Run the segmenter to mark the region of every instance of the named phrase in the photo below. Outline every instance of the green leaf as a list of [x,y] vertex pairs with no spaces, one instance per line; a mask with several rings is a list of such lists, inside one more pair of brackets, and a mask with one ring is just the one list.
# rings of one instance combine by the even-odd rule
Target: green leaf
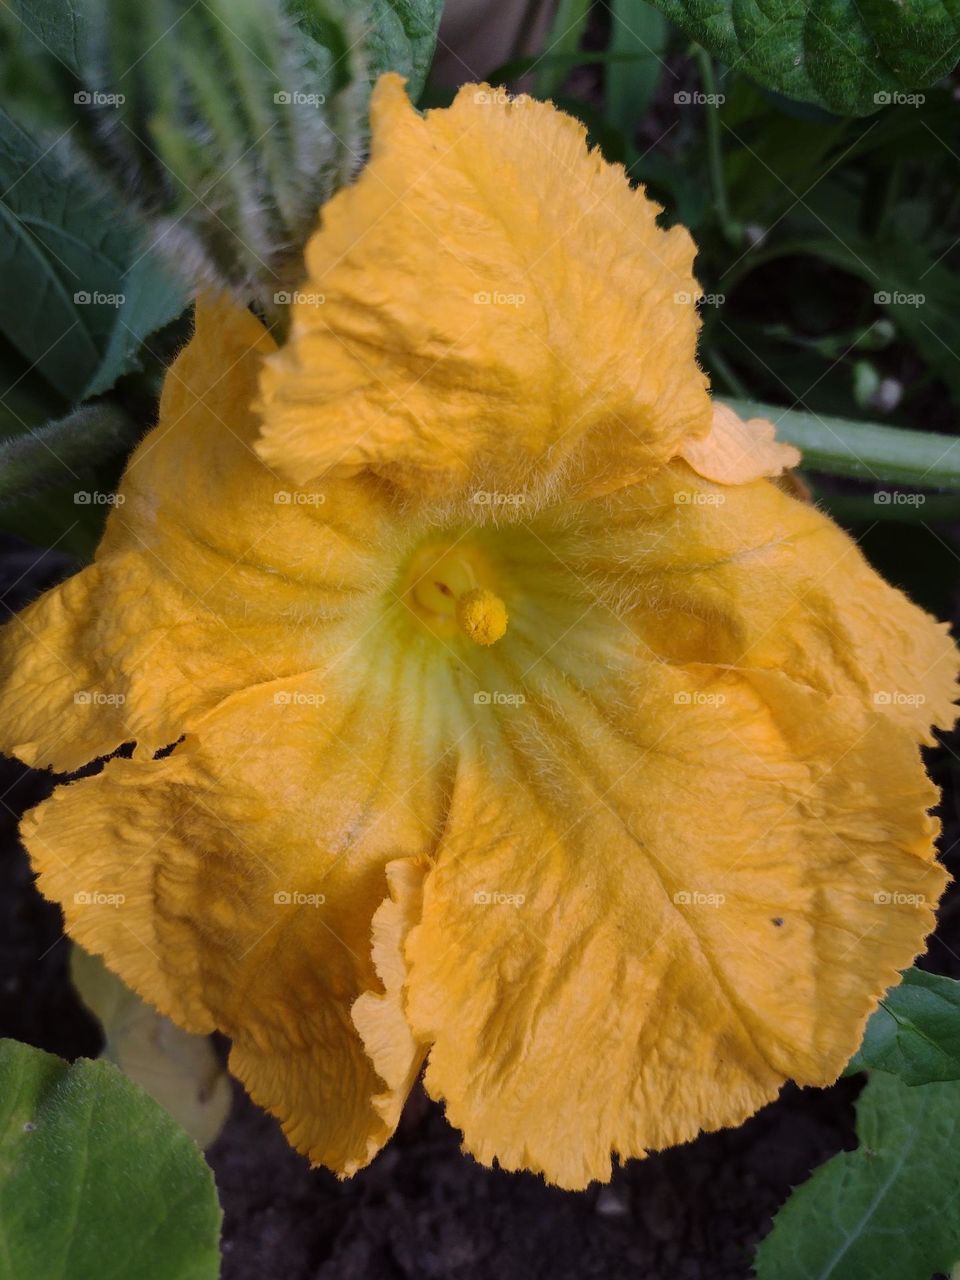
[[73,983],[83,1001],[103,1026],[105,1038],[104,1056],[152,1096],[200,1146],[206,1148],[216,1139],[228,1117],[232,1100],[231,1086],[209,1036],[192,1034],[180,1028],[141,999],[104,965],[103,960],[74,945],[71,950],[70,972]]
[[140,236],[111,201],[95,193],[83,175],[65,166],[60,151],[0,110],[0,320],[0,328],[27,363],[69,403],[106,390],[121,376],[139,365],[141,340],[174,318],[184,307],[183,293],[153,255],[145,252]]
[[763,417],[774,423],[779,438],[794,444],[803,454],[803,466],[807,469],[883,482],[948,489],[960,489],[960,438],[951,437],[772,406],[723,397],[742,418]]
[[80,1060],[72,1064],[13,1040],[0,1040],[0,1239],[4,1258],[2,1274],[10,1280],[212,1280],[219,1274],[218,1239],[221,1216],[212,1175],[196,1145],[154,1101],[108,1062]]
[[64,128],[70,125],[73,93],[80,87],[76,79],[79,63],[83,10],[74,0],[6,0],[0,8],[0,38],[2,86],[6,104],[11,109],[23,107],[31,118]]
[[908,1086],[920,1086],[930,1083],[960,1080],[960,981],[912,968],[904,972],[902,984],[890,990],[868,1022],[861,1047],[848,1066],[847,1074],[872,1068],[896,1075]]
[[796,203],[796,194],[809,192],[828,168],[830,155],[839,145],[852,146],[847,137],[859,126],[835,117],[800,119],[770,108],[769,97],[743,76],[727,76],[723,83],[725,100],[715,113],[719,118],[724,144],[725,177],[733,210],[742,222],[771,227]]
[[83,18],[83,7],[74,0],[11,0],[7,7],[9,15],[19,30],[21,40],[35,48],[39,47],[63,63],[66,68],[75,72],[79,65],[79,51]]
[[960,1082],[942,1083],[909,1088],[892,1075],[873,1074],[857,1105],[858,1149],[836,1155],[793,1192],[775,1219],[772,1231],[760,1245],[755,1262],[757,1280],[928,1280],[936,1273],[948,1273],[960,1257],[960,1217],[956,1210],[956,1189],[960,1174]]
[[791,98],[817,104],[843,115],[866,115],[906,94],[926,87],[951,70],[957,59],[957,43],[960,38],[960,16],[955,7],[935,0],[912,0],[908,5],[885,0],[772,0],[762,5],[739,4],[732,0],[655,0],[659,8],[685,32],[734,69]]
[[423,88],[433,56],[444,0],[371,0],[371,23],[367,46],[371,80],[386,70],[396,70],[407,78],[409,97],[416,100]]

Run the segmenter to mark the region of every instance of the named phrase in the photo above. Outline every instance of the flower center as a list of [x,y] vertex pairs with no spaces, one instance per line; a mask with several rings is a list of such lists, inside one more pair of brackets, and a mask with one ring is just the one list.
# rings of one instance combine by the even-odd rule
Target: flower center
[[410,566],[407,602],[420,619],[434,632],[446,638],[461,634],[478,644],[488,646],[497,642],[507,631],[508,616],[504,602],[488,584],[491,574],[485,558],[473,547],[446,548],[434,545],[421,548]]

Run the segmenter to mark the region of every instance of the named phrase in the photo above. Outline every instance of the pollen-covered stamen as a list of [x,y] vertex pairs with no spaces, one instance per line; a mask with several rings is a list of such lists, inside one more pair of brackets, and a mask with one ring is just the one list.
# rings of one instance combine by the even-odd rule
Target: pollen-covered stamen
[[483,583],[491,577],[490,567],[476,549],[461,547],[438,551],[434,546],[421,549],[412,566],[414,577],[409,598],[414,611],[438,634],[452,638],[458,633],[483,646],[493,645],[506,633],[508,620],[506,606],[498,594]]
[[483,646],[490,646],[502,637],[507,629],[508,615],[503,601],[493,592],[485,588],[475,588],[459,596],[456,605],[456,618],[460,630],[472,640]]

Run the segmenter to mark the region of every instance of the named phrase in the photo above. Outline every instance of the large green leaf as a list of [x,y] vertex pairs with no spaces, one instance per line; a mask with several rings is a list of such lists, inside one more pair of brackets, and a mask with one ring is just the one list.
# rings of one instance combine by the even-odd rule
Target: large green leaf
[[7,114],[0,112],[0,328],[30,368],[43,377],[69,404],[110,388],[118,377],[139,365],[141,340],[174,318],[185,305],[182,290],[144,247],[141,238],[111,201],[96,193],[82,174],[65,166],[58,149]]
[[960,982],[913,968],[904,972],[902,984],[888,992],[881,1005],[869,1020],[861,1047],[847,1068],[847,1073],[872,1068],[896,1075],[909,1086],[921,1086],[929,1083],[960,1080]]
[[956,64],[960,17],[956,4],[927,0],[772,0],[762,5],[741,3],[737,0],[655,0],[660,9],[690,35],[735,70],[746,73],[766,87],[802,101],[816,103],[840,114],[861,115],[935,82]]
[[0,1272],[6,1280],[206,1280],[215,1280],[219,1270],[218,1239],[221,1216],[212,1175],[197,1147],[161,1107],[108,1062],[80,1060],[73,1064],[15,1041],[3,1040],[0,1046]]
[[936,1273],[949,1273],[960,1258],[960,1216],[955,1205],[960,1174],[960,1082],[908,1087],[891,1074],[875,1073],[864,1090],[857,1106],[858,1149],[832,1158],[791,1194],[759,1249],[755,1264],[758,1280],[928,1280]]
[[407,77],[409,95],[416,100],[423,87],[433,55],[444,0],[371,0],[372,22],[367,44],[371,78],[387,70],[395,70]]

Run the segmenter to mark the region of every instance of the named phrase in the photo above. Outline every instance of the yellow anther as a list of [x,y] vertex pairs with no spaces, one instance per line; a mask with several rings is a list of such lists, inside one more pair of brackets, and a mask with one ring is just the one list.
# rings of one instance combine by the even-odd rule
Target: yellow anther
[[475,588],[460,595],[456,603],[456,620],[461,631],[478,645],[489,646],[497,642],[506,632],[508,620],[507,610],[502,600],[493,592],[485,588]]

